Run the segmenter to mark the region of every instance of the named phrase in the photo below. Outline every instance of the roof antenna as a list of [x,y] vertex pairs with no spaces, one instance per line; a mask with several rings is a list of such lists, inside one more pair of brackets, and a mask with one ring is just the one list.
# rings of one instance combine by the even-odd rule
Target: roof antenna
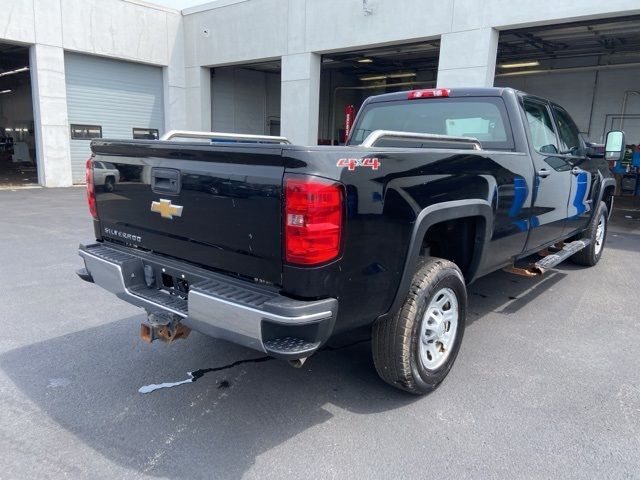
[[367,16],[373,14],[373,10],[372,9],[369,5],[369,1],[367,0],[362,0],[362,4],[363,10],[364,15]]

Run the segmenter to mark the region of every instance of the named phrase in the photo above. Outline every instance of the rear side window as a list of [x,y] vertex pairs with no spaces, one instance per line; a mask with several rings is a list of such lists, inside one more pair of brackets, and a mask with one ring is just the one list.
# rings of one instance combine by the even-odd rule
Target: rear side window
[[498,97],[485,97],[453,98],[449,97],[373,103],[367,105],[357,121],[349,144],[360,144],[374,130],[386,130],[470,137],[477,138],[485,149],[513,149],[513,141],[510,127],[503,100]]
[[547,105],[541,102],[524,98],[523,104],[530,133],[532,144],[536,151],[543,153],[558,153],[557,137],[554,128],[550,112]]

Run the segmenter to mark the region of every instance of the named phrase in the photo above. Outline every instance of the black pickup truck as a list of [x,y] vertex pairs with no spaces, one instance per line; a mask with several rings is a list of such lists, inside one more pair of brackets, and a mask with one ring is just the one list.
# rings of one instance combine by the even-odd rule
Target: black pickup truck
[[[85,266],[77,274],[148,312],[148,320],[140,327],[143,340],[172,340],[186,336],[191,329],[255,349],[299,366],[333,336],[364,327],[371,328],[373,361],[382,379],[394,386],[420,395],[433,389],[444,379],[454,362],[462,340],[467,312],[466,284],[502,267],[526,275],[540,274],[568,257],[580,265],[596,265],[602,253],[615,184],[606,162],[624,155],[624,133],[610,131],[604,158],[584,142],[567,111],[552,102],[507,88],[441,88],[384,94],[367,99],[358,114],[346,147],[296,146],[281,137],[221,134],[210,132],[171,132],[160,140],[93,140],[91,159],[87,161],[87,191],[97,242],[79,247]],[[111,190],[93,182],[94,163],[107,161],[120,171],[120,181]],[[547,255],[527,262],[527,258],[544,249]]]

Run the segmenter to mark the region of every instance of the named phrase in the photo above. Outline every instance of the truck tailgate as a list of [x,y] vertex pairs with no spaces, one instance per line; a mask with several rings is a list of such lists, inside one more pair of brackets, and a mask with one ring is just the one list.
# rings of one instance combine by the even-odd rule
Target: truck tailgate
[[281,232],[282,228],[282,184],[284,169],[281,147],[231,144],[218,146],[150,141],[117,141],[101,140],[91,143],[95,162],[109,162],[120,172],[120,179],[113,185],[96,185],[96,203],[102,237],[192,262],[199,265],[277,284],[281,284],[282,266]]

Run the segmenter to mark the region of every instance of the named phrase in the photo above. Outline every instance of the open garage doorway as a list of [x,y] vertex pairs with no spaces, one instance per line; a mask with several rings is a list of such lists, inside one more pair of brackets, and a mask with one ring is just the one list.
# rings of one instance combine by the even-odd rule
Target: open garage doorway
[[622,129],[626,131],[627,145],[640,145],[640,16],[593,20],[581,22],[505,31],[500,34],[495,82],[495,86],[508,86],[550,99],[564,106],[573,117],[586,140],[596,143],[603,143],[606,131],[613,129]]
[[218,132],[280,136],[281,64],[280,60],[243,65],[211,68],[211,120],[212,130]]
[[9,44],[0,44],[0,186],[17,186],[34,185],[38,183],[38,177],[36,157],[36,144],[34,130],[34,120],[29,62],[29,47]]
[[380,47],[328,54],[323,55],[321,71],[319,129],[319,144],[343,144],[348,133],[348,124],[353,118],[364,101],[369,96],[416,88],[426,88],[435,86],[437,75],[440,41],[437,39],[415,43]]

